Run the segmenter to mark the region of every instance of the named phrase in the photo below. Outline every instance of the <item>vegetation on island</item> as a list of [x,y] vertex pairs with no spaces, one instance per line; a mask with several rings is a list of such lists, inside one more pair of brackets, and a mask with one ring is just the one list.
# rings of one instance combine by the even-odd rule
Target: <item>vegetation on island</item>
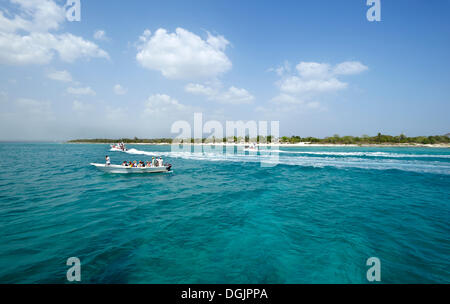
[[322,139],[312,137],[302,138],[298,136],[286,137],[280,138],[280,142],[293,143],[306,142],[322,144],[446,144],[450,143],[450,135],[436,136],[426,136],[408,137],[403,134],[398,136],[384,135],[379,133],[375,136],[362,135],[361,137],[347,136],[342,137],[337,134],[331,137],[327,137]]
[[109,144],[122,142],[126,144],[133,144],[131,143],[140,144],[153,144],[168,143],[172,143],[173,139],[169,138],[149,139],[140,139],[136,137],[135,137],[131,139],[129,138],[113,139],[79,139],[67,141],[70,143],[109,143]]
[[[379,133],[375,136],[362,135],[361,137],[355,136],[342,136],[336,135],[329,137],[322,138],[293,136],[289,137],[283,136],[277,141],[284,143],[296,144],[301,142],[315,144],[351,144],[355,145],[372,144],[450,144],[450,133],[442,136],[425,136],[409,137],[403,134],[396,136],[386,135]],[[256,138],[242,137],[234,137],[218,139],[214,137],[210,138],[196,139],[191,138],[175,141],[180,143],[230,143],[268,143],[275,142],[273,136],[257,136]],[[117,139],[82,139],[70,140],[69,143],[113,143],[122,142],[126,144],[152,144],[173,143],[175,140],[170,138],[148,139],[142,139],[135,137],[132,139],[127,138]]]

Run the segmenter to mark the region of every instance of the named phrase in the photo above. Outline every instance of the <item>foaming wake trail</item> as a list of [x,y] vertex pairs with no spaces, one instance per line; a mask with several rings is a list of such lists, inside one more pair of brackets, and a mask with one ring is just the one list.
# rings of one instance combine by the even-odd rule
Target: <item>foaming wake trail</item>
[[[250,152],[250,154],[265,153],[278,153],[293,154],[323,156],[327,156],[350,157],[350,156],[357,157],[374,157],[397,158],[441,158],[450,159],[450,154],[409,154],[399,153],[377,152],[345,152],[321,151],[317,152],[313,151],[292,151],[280,150],[262,149],[257,152]],[[155,156],[164,154],[157,152],[151,152],[138,150],[133,148],[125,152],[129,154],[142,155]],[[118,150],[111,149],[112,152],[116,151],[117,153]]]
[[[368,153],[386,153],[384,152],[315,152],[315,155],[324,156],[328,157],[314,157],[308,156],[309,152],[301,156],[284,156],[276,150],[271,154],[257,153],[244,154],[230,153],[204,152],[174,151],[165,152],[149,151],[130,149],[124,153],[132,155],[161,156],[161,157],[178,158],[190,160],[221,162],[250,162],[254,163],[258,162],[262,164],[276,166],[277,164],[294,166],[315,167],[321,168],[325,167],[346,168],[356,168],[372,170],[394,170],[410,171],[420,173],[429,173],[450,175],[450,162],[419,160],[409,160],[390,158],[374,158],[370,159],[361,157]],[[391,155],[396,153],[387,153]]]
[[375,157],[398,158],[450,158],[450,153],[449,155],[427,154],[408,154],[398,153],[376,152],[335,152],[329,151],[331,152],[323,151],[318,152],[312,151],[297,151],[275,150],[265,150],[263,149],[257,152],[262,153],[274,153],[297,154],[309,155],[330,156],[340,156],[345,157],[349,156],[370,157]]
[[135,155],[140,155],[155,156],[159,156],[163,154],[161,153],[151,152],[138,150],[133,148],[134,149],[130,149],[126,151],[125,152],[125,153]]

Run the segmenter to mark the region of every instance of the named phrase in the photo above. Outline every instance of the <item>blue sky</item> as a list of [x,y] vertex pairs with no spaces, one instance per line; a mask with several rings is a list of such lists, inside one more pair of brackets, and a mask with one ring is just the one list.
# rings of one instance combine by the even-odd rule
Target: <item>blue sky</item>
[[0,103],[3,109],[0,115],[0,139],[59,140],[83,137],[156,137],[175,136],[169,131],[173,122],[179,120],[192,121],[194,111],[203,113],[204,120],[279,120],[281,135],[319,136],[375,134],[379,132],[390,134],[425,135],[450,133],[448,115],[450,108],[449,84],[450,22],[448,16],[450,1],[381,1],[381,22],[369,22],[366,17],[367,6],[364,0],[342,1],[188,1],[81,1],[81,22],[66,21],[63,8],[65,1],[37,0],[0,0]]

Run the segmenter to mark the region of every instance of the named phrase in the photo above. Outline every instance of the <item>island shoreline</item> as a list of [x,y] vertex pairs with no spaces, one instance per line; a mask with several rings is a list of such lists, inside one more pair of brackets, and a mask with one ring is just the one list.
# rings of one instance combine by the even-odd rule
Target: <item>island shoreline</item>
[[[326,143],[322,144],[318,143],[310,143],[302,142],[293,144],[289,143],[263,143],[255,144],[255,146],[260,147],[281,147],[285,148],[312,147],[380,147],[384,148],[388,147],[419,148],[450,148],[450,144],[403,144],[401,143],[397,144],[393,143],[385,144],[336,144]],[[198,146],[227,146],[240,147],[252,145],[254,143],[180,143],[178,144],[165,142],[167,143],[126,143],[126,145],[154,146],[168,146],[175,145]],[[67,144],[97,144],[101,145],[110,144],[112,143],[106,142],[101,143],[97,142],[64,142]]]

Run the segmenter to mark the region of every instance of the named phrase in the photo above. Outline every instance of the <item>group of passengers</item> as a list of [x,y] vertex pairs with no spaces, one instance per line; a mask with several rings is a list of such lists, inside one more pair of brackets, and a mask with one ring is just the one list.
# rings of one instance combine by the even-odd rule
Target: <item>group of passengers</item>
[[151,162],[149,161],[145,162],[141,161],[137,162],[138,161],[130,162],[124,161],[122,164],[122,166],[129,167],[137,167],[141,168],[150,167],[162,167],[163,165],[163,159],[159,157],[152,157],[152,161]]

